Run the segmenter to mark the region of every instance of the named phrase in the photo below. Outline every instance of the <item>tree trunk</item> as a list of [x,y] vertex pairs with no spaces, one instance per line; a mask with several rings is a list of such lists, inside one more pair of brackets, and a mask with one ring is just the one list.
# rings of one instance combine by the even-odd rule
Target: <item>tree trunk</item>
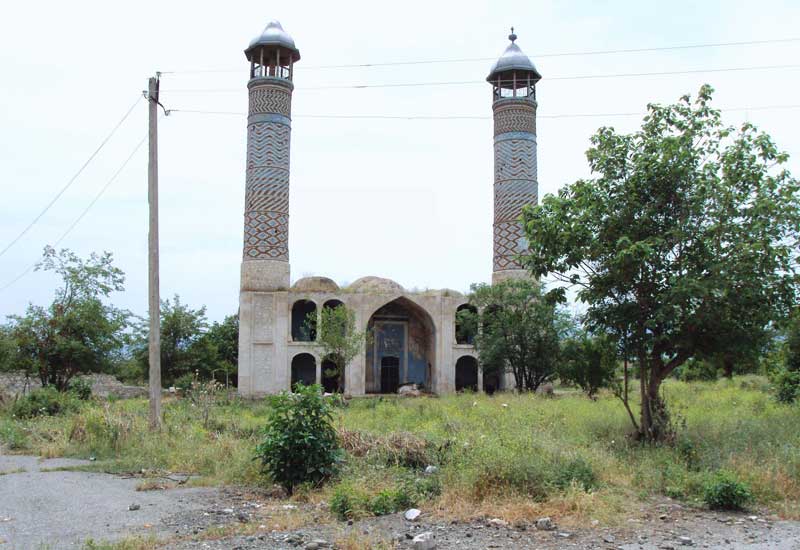
[[670,433],[669,418],[666,406],[660,395],[660,388],[662,381],[661,377],[655,372],[650,372],[647,382],[643,383],[642,402],[642,415],[640,425],[640,436],[644,441],[653,442],[663,441]]

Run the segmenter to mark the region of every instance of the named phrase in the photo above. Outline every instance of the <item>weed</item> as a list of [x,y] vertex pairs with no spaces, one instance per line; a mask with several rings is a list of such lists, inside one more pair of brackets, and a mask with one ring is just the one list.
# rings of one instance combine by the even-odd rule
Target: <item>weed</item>
[[753,500],[753,496],[749,486],[739,481],[734,474],[724,471],[719,471],[706,483],[704,491],[704,501],[711,509],[732,510],[739,510],[743,509]]

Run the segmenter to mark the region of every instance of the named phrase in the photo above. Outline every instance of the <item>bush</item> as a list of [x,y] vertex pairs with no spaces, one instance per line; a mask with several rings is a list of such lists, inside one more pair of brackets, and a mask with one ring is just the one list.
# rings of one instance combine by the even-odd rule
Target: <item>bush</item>
[[191,388],[196,379],[195,374],[191,373],[187,373],[181,376],[180,376],[174,380],[173,385],[176,389],[184,393],[188,392]]
[[77,399],[74,394],[67,392],[60,392],[51,386],[36,389],[16,401],[11,410],[12,414],[18,418],[31,418],[39,416],[51,416],[76,410],[78,408]]
[[719,373],[716,365],[710,361],[691,359],[679,368],[675,370],[675,374],[678,379],[688,382],[695,381],[713,381],[718,379]]
[[346,484],[341,484],[335,489],[330,501],[330,510],[339,520],[343,521],[347,519],[352,518],[355,511],[360,508],[359,503],[363,502],[364,498],[363,495],[356,494],[352,487]]
[[748,485],[739,481],[732,473],[721,471],[713,476],[706,484],[704,488],[704,501],[711,509],[726,510],[742,510],[747,504],[753,500],[753,496]]
[[92,386],[87,380],[78,378],[70,380],[68,387],[68,391],[74,394],[79,399],[85,401],[90,399],[92,394]]
[[557,468],[555,479],[555,484],[557,488],[565,489],[575,483],[582,487],[585,491],[589,491],[593,489],[597,486],[597,478],[591,466],[586,460],[581,457],[577,457],[569,461]]
[[775,378],[776,392],[776,396],[779,402],[786,403],[794,403],[800,396],[800,372],[787,370],[782,370]]
[[305,386],[298,384],[293,394],[285,392],[269,398],[271,408],[269,412],[263,440],[256,448],[257,458],[261,459],[264,470],[291,495],[296,485],[307,482],[317,484],[325,480],[334,472],[340,453],[338,438],[332,423],[332,408],[321,395],[320,385]]

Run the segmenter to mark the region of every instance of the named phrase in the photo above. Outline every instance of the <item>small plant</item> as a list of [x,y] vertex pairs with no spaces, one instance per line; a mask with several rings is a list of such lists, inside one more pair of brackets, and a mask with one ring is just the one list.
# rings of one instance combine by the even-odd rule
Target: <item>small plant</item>
[[359,507],[360,502],[364,500],[362,495],[357,495],[351,486],[343,483],[336,487],[330,501],[330,510],[339,520],[343,521],[352,518],[354,513]]
[[86,401],[90,399],[92,394],[92,387],[91,383],[84,379],[80,378],[73,378],[68,385],[68,391],[74,394],[80,400]]
[[72,393],[66,392],[60,392],[51,386],[46,386],[32,391],[27,395],[17,400],[13,405],[11,411],[13,416],[20,418],[31,418],[39,416],[51,416],[75,410],[78,408],[76,397]]
[[754,499],[748,484],[740,482],[731,472],[720,471],[715,474],[706,484],[704,488],[704,501],[711,509],[724,510],[741,510]]
[[222,384],[215,380],[201,381],[196,377],[192,382],[189,387],[184,390],[186,396],[190,399],[192,404],[197,408],[201,415],[204,429],[208,429],[211,410],[218,400],[223,388]]
[[337,435],[332,423],[332,407],[321,395],[320,385],[305,386],[298,384],[293,393],[284,392],[269,399],[271,405],[262,443],[256,447],[257,458],[261,460],[264,470],[291,495],[295,486],[305,482],[320,483],[329,477],[334,471],[339,458],[339,444]]
[[597,481],[596,476],[591,466],[586,460],[581,457],[577,457],[559,466],[557,470],[555,478],[555,484],[558,488],[565,489],[574,483],[582,487],[585,491],[589,491],[593,489],[597,486]]

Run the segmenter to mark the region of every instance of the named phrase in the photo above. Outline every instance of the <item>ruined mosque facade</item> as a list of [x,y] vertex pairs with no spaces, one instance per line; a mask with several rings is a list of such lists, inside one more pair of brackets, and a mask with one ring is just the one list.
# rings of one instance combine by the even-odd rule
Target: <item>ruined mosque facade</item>
[[[288,247],[291,121],[291,106],[295,65],[301,58],[294,41],[275,20],[244,50],[250,66],[243,260],[241,266],[238,390],[242,396],[258,396],[290,389],[295,382],[323,384],[328,391],[340,390],[352,395],[395,392],[404,384],[416,383],[425,390],[441,394],[468,388],[478,391],[492,391],[506,386],[506,380],[480,372],[475,347],[457,337],[456,312],[468,306],[466,296],[452,290],[410,292],[392,280],[370,276],[359,279],[343,289],[326,277],[306,277],[291,285]],[[514,257],[528,247],[518,218],[524,205],[537,202],[536,149],[536,110],[535,85],[541,77],[531,60],[519,49],[513,29],[509,44],[486,78],[492,89],[491,102],[494,118],[494,173],[493,282],[529,276]],[[329,367],[314,341],[316,335],[304,322],[309,314],[343,304],[354,312],[358,330],[373,330],[370,344],[345,369],[343,380],[326,378]]]

